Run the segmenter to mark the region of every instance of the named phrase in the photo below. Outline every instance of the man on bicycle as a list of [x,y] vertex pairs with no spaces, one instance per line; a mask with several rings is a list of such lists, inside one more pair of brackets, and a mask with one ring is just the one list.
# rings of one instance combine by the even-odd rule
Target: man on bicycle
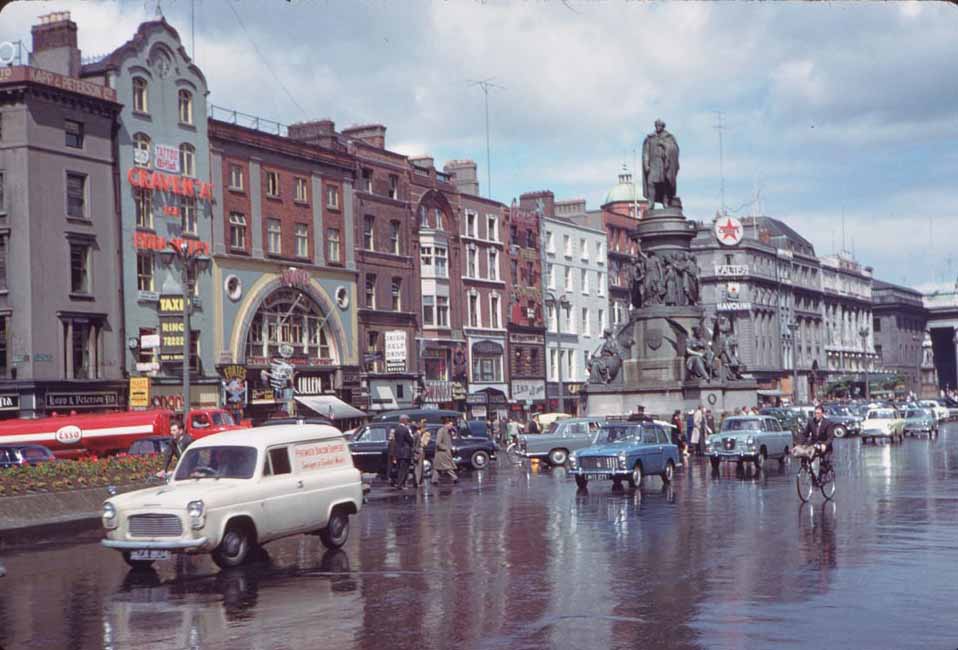
[[825,447],[821,450],[821,454],[824,458],[830,456],[832,450],[831,435],[831,426],[824,416],[824,411],[822,405],[816,405],[813,418],[808,421],[805,428],[802,441],[805,446],[815,446],[822,445]]

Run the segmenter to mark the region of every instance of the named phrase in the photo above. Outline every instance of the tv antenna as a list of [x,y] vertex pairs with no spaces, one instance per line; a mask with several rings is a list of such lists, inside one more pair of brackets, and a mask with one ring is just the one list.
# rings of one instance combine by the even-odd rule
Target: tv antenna
[[469,80],[469,87],[477,86],[484,92],[485,121],[487,181],[487,188],[486,192],[487,198],[491,198],[491,156],[489,118],[489,107],[488,98],[490,88],[506,89],[502,86],[492,83],[494,77],[481,80]]

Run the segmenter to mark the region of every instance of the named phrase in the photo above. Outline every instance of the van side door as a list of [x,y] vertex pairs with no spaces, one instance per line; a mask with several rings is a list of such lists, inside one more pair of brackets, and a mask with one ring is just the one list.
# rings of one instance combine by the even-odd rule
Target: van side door
[[278,445],[266,449],[261,489],[261,509],[264,514],[271,538],[279,537],[291,534],[299,528],[303,519],[301,499],[305,492],[302,481],[294,475],[288,445]]

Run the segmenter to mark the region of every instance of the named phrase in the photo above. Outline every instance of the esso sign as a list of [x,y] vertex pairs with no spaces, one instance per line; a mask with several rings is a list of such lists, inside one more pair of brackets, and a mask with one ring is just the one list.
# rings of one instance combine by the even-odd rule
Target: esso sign
[[67,425],[57,430],[55,434],[56,441],[66,445],[79,443],[82,438],[82,432],[80,428],[74,425]]

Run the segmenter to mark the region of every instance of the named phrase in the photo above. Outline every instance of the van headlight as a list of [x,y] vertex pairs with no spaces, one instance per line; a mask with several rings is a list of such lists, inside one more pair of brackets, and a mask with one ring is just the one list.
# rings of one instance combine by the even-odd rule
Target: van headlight
[[114,529],[117,527],[118,523],[117,513],[114,505],[108,501],[103,504],[101,516],[103,527],[107,529]]
[[187,508],[187,513],[191,521],[191,527],[194,529],[201,529],[205,524],[205,506],[203,500],[196,500],[188,503]]

